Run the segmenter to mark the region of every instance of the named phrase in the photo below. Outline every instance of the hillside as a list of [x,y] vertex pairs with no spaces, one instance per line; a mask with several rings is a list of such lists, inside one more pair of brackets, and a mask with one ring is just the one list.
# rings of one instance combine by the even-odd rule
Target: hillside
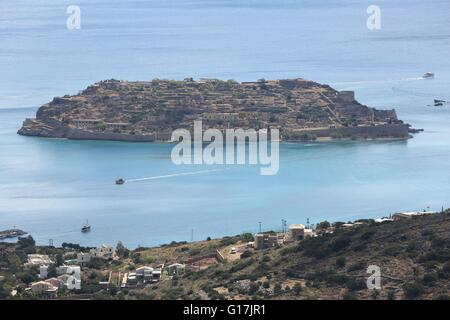
[[[249,299],[257,298],[265,299],[449,299],[450,284],[450,212],[447,213],[418,217],[412,219],[379,224],[371,223],[348,230],[341,229],[332,234],[312,238],[278,248],[255,251],[251,250],[245,251],[237,261],[214,264],[205,270],[189,273],[179,279],[161,284],[153,293],[155,297],[190,298]],[[381,269],[382,278],[381,282],[382,290],[367,290],[366,280],[369,275],[366,271],[369,265],[378,265]],[[222,249],[225,240],[229,247],[239,245],[240,237],[222,240]],[[143,255],[152,255],[152,249],[142,252]]]
[[352,91],[337,91],[329,86],[301,79],[283,80],[260,80],[256,82],[237,82],[232,80],[224,81],[213,79],[204,79],[197,82],[190,78],[183,81],[163,80],[156,79],[151,81],[132,82],[112,80],[102,81],[90,86],[77,95],[58,97],[39,109],[35,119],[27,119],[18,133],[23,135],[77,139],[121,140],[130,141],[169,141],[173,130],[180,128],[192,129],[194,120],[203,120],[204,129],[211,128],[222,130],[229,128],[259,129],[279,128],[282,140],[302,140],[360,138],[408,138],[408,126],[398,119],[395,110],[379,110],[365,106],[356,101]]
[[[336,222],[334,232],[268,249],[256,250],[248,246],[248,242],[254,238],[249,234],[189,243],[174,243],[154,248],[140,248],[131,251],[119,245],[117,249],[118,258],[109,262],[96,259],[82,268],[83,282],[81,292],[60,291],[57,297],[61,299],[284,299],[448,299],[450,290],[450,211],[433,214],[392,222],[376,223],[368,219],[349,229]],[[26,253],[50,254],[51,259],[62,262],[62,257],[73,256],[75,250],[88,250],[77,245],[68,245],[64,248],[35,247],[31,238],[22,238],[17,245],[0,243],[0,297],[6,298],[13,289],[17,291],[16,298],[31,298],[25,288],[33,281],[37,281],[36,270],[24,268],[21,263],[26,262]],[[186,271],[176,276],[164,275],[158,282],[121,287],[121,276],[143,266],[169,266],[175,263],[184,265]],[[366,288],[367,270],[368,265],[378,265],[381,270],[381,290],[370,290]],[[98,282],[108,280],[110,284],[106,287]]]

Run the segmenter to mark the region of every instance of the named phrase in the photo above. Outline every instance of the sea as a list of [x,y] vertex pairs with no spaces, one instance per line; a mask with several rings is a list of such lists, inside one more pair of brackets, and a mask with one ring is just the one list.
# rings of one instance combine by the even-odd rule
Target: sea
[[[369,7],[375,3],[363,0],[182,0],[1,0],[0,6],[0,230],[16,227],[29,232],[39,244],[71,242],[89,246],[122,242],[128,247],[151,246],[176,241],[194,241],[235,234],[282,229],[282,219],[290,223],[314,224],[324,220],[339,221],[383,217],[399,211],[434,210],[450,207],[450,103],[434,108],[433,99],[450,100],[450,2],[446,0],[378,0],[380,29],[369,29],[366,22],[373,14]],[[174,165],[170,156],[173,144],[62,140],[19,136],[17,132],[25,118],[34,117],[38,107],[58,96],[73,94],[98,81],[112,78],[121,80],[182,79],[188,77],[244,80],[302,78],[328,84],[339,90],[354,90],[358,102],[381,109],[396,109],[399,118],[425,131],[406,141],[348,141],[280,144],[280,171],[274,176],[262,176],[256,165]],[[80,29],[68,28],[67,21],[73,13],[69,6],[78,6],[80,13]],[[92,228],[87,234],[79,231],[87,219]],[[420,77],[426,72],[435,72],[435,78],[426,80]],[[119,186],[114,183],[119,177],[132,181]]]

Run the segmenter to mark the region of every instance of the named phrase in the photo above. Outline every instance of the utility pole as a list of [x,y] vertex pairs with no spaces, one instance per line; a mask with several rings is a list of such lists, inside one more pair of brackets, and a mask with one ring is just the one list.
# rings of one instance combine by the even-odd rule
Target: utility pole
[[49,247],[53,247],[53,239],[49,239]]
[[191,229],[191,237],[190,242],[193,242],[194,240],[194,229]]

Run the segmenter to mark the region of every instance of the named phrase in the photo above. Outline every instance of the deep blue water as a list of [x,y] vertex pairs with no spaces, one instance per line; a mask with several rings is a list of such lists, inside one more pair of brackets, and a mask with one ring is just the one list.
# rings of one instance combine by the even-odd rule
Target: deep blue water
[[[450,99],[450,4],[447,0],[415,1],[386,0],[377,2],[382,11],[382,30],[370,31],[366,28],[367,8],[372,1],[308,1],[226,0],[126,1],[96,0],[60,1],[3,0],[0,4],[0,179],[0,229],[16,226],[28,231],[42,244],[53,238],[56,244],[66,241],[90,245],[122,241],[129,246],[161,244],[172,240],[189,240],[193,228],[195,239],[257,230],[259,220],[265,229],[280,227],[282,218],[292,223],[318,222],[322,220],[346,220],[364,217],[377,217],[401,210],[439,209],[450,206],[450,106],[439,109],[428,107],[434,98]],[[57,140],[22,137],[15,134],[24,118],[33,116],[37,107],[57,96],[74,93],[92,83],[104,79],[148,80],[156,77],[182,79],[187,76],[247,80],[301,77],[330,84],[341,90],[355,90],[359,102],[379,108],[396,108],[399,118],[427,131],[406,142],[356,142],[285,144],[281,146],[279,175],[261,177],[257,167],[229,167],[223,171],[187,176],[171,177],[132,183],[119,187],[112,183],[117,177],[140,178],[211,169],[206,166],[175,166],[170,161],[171,145]],[[66,30],[66,7],[72,4],[80,5],[82,11],[81,30],[71,31]],[[81,234],[78,229],[86,218],[94,227],[90,234]],[[427,70],[437,73],[435,80],[417,80]]]

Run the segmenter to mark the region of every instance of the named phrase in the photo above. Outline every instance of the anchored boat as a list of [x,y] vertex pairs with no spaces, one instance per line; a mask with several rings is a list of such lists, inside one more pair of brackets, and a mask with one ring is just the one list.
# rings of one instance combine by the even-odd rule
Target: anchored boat
[[83,232],[89,232],[91,230],[91,226],[89,224],[87,219],[86,222],[82,227],[81,230]]

